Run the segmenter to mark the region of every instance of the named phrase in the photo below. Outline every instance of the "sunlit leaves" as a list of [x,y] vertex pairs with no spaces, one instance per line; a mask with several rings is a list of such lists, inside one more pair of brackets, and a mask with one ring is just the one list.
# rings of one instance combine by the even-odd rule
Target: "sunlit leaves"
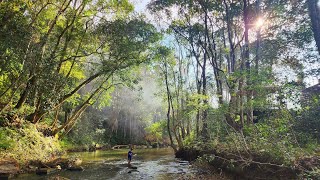
[[67,61],[68,62],[63,63],[61,69],[60,73],[61,72],[64,76],[67,76],[71,78],[75,78],[79,80],[83,79],[84,78],[85,78],[84,70],[82,68],[81,69],[77,63],[75,63]]
[[159,121],[157,122],[156,122],[145,128],[146,132],[148,133],[146,138],[148,139],[146,140],[153,141],[158,141],[162,138],[163,132],[166,126],[166,122],[164,121]]
[[133,11],[134,9],[133,5],[127,0],[110,0],[106,5],[110,7],[116,11],[117,12],[117,16],[120,16],[121,18],[121,14],[123,11],[126,15],[127,14]]
[[190,97],[189,98],[187,102],[187,106],[190,110],[189,114],[195,114],[198,110],[202,111],[209,108],[209,105],[208,104],[204,104],[203,101],[205,100],[209,100],[209,96],[201,94],[192,94],[188,96]]
[[115,88],[115,86],[111,86],[113,87],[108,88],[108,90],[102,92],[97,99],[95,103],[94,101],[94,106],[98,108],[98,109],[102,109],[103,108],[111,105],[112,99],[112,92],[114,92]]
[[81,95],[77,93],[75,94],[66,100],[66,104],[69,104],[66,106],[73,107],[74,107],[80,104]]

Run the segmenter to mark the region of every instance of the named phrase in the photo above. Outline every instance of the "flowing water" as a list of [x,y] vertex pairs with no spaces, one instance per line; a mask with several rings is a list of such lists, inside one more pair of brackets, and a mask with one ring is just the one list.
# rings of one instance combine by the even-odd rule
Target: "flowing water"
[[77,157],[83,160],[82,166],[85,170],[80,172],[78,171],[72,171],[64,170],[48,175],[22,174],[14,179],[35,180],[46,180],[56,176],[63,177],[74,180],[95,180],[116,179],[114,180],[144,179],[148,180],[151,179],[166,180],[177,179],[183,174],[189,174],[194,172],[195,170],[190,167],[187,162],[183,162],[178,159],[174,158],[174,151],[170,148],[162,148],[160,149],[136,149],[133,151],[135,154],[132,159],[132,166],[137,167],[137,169],[128,168],[127,161],[127,150],[114,150],[90,152],[71,153],[67,155],[70,157]]

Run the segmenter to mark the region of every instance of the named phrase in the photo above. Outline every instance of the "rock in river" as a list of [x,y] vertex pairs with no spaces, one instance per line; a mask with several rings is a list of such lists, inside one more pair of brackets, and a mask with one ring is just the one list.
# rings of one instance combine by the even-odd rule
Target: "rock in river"
[[68,167],[67,170],[74,171],[82,171],[85,169],[83,167],[79,166],[70,166],[72,167]]
[[54,168],[40,168],[36,170],[36,174],[40,175],[44,175],[53,173],[59,171],[58,169]]

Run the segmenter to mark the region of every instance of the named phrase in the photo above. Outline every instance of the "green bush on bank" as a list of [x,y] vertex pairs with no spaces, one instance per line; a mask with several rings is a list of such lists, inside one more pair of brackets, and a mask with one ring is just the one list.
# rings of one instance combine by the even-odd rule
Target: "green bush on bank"
[[[202,142],[200,137],[198,138],[191,136],[185,139],[184,144],[186,149],[197,150],[202,154],[205,154],[197,161],[210,163],[219,163],[217,156],[221,158],[226,165],[227,168],[232,169],[235,164],[246,167],[251,164],[260,164],[262,169],[263,164],[265,164],[267,169],[271,164],[275,167],[299,169],[303,171],[303,177],[320,177],[318,165],[313,164],[317,158],[317,149],[319,149],[319,145],[316,139],[306,133],[301,133],[294,128],[296,121],[295,119],[289,111],[279,111],[269,115],[268,118],[262,120],[258,123],[254,124],[246,124],[241,132],[227,126],[223,119],[215,118],[210,125],[210,139]],[[304,164],[311,166],[313,170],[304,171]]]
[[21,163],[24,164],[31,160],[35,160],[46,161],[52,158],[53,155],[59,154],[63,151],[57,138],[53,137],[45,137],[42,133],[38,131],[35,125],[27,122],[25,122],[21,128],[14,127],[0,127],[0,138],[1,142],[0,145],[1,149],[0,154],[0,158],[11,158],[15,159]]
[[77,145],[74,143],[68,138],[64,137],[65,138],[62,138],[59,142],[62,149],[66,150],[75,148]]

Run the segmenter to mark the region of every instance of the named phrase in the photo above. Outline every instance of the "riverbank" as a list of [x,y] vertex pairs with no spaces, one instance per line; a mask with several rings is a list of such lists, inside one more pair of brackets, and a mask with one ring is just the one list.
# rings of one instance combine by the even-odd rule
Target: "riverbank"
[[[196,166],[201,167],[201,169],[210,169],[214,172],[220,174],[228,174],[233,176],[222,176],[221,179],[228,179],[232,177],[247,179],[288,179],[311,178],[318,178],[318,174],[312,172],[320,168],[320,158],[317,156],[306,156],[296,157],[296,160],[290,164],[286,164],[279,159],[275,159],[270,155],[266,153],[244,152],[232,152],[225,149],[204,149],[200,150],[196,148],[188,147],[180,150],[176,152],[176,157],[186,160],[195,162]],[[204,176],[209,179],[210,175],[209,175]]]

